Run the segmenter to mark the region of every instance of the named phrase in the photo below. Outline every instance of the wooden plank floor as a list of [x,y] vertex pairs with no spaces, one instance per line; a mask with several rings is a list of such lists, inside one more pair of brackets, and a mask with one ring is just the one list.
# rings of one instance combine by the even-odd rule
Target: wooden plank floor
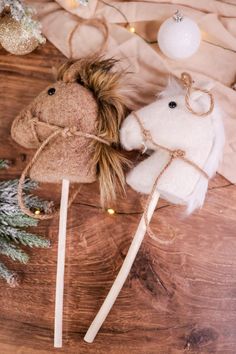
[[[142,212],[142,199],[133,191],[127,189],[127,199],[119,199],[116,207],[117,215],[111,216],[100,210],[97,185],[85,185],[69,213],[65,295],[65,315],[64,346],[62,350],[53,350],[53,330],[54,298],[58,220],[41,223],[36,231],[52,239],[52,248],[48,250],[30,251],[31,259],[27,267],[6,261],[9,265],[23,276],[23,281],[20,287],[16,289],[8,288],[4,282],[0,282],[0,354],[36,354],[57,353],[83,354],[98,353],[129,354],[215,353],[220,354],[236,354],[236,188],[219,175],[211,183],[206,203],[203,209],[188,218],[184,217],[182,208],[162,202],[153,217],[153,230],[164,239],[176,238],[172,243],[163,246],[147,236],[123,290],[94,344],[87,344],[82,340],[85,332],[108,291],[121,265]],[[18,176],[31,154],[12,142],[9,134],[11,123],[18,112],[52,80],[51,67],[56,65],[64,58],[52,45],[48,44],[44,47],[25,57],[14,57],[0,49],[0,156],[16,160],[14,166],[9,170],[0,174],[1,179]],[[59,187],[52,193],[50,186],[44,185],[40,191],[43,196],[59,200]]]

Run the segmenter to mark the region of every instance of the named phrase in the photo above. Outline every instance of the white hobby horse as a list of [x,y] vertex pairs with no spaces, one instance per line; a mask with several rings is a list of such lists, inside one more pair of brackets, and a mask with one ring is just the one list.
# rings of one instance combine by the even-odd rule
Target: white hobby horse
[[85,336],[86,342],[92,342],[114,303],[129,273],[146,232],[151,218],[160,196],[172,203],[186,205],[188,214],[203,205],[208,186],[208,181],[216,172],[222,155],[224,143],[224,129],[219,108],[214,102],[212,94],[208,91],[210,87],[199,88],[192,87],[193,82],[189,74],[184,73],[181,78],[184,85],[180,85],[176,80],[171,79],[167,87],[152,104],[144,107],[136,112],[132,112],[124,121],[120,133],[121,143],[126,150],[149,150],[151,155],[141,162],[128,173],[126,182],[135,190],[141,193],[150,194],[146,208],[121,269],[108,295]]

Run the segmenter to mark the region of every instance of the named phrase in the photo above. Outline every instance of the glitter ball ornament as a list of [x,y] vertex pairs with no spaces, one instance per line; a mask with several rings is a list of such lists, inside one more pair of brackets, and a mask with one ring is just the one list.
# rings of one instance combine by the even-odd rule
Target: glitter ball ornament
[[39,33],[37,28],[35,28],[35,21],[28,17],[24,17],[21,21],[17,21],[11,17],[7,16],[3,16],[0,21],[0,43],[4,49],[13,54],[18,55],[24,55],[29,53],[33,51],[40,43],[44,43],[45,39]]
[[200,30],[198,26],[194,21],[187,17],[182,16],[178,10],[173,17],[166,20],[161,26],[158,33],[157,40],[160,48],[163,53],[168,57],[172,59],[183,59],[187,58],[191,56],[196,52],[199,47],[201,40],[201,34]]

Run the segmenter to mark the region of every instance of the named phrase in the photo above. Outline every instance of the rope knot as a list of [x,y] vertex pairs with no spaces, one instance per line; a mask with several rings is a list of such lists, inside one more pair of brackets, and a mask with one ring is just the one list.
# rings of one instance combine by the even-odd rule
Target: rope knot
[[74,125],[73,127],[67,127],[62,130],[62,134],[63,138],[71,137],[75,135],[77,131],[77,129]]
[[181,75],[181,81],[182,81],[184,86],[188,88],[190,88],[194,82],[192,79],[191,75],[189,73],[185,72],[184,71]]
[[150,133],[149,130],[143,129],[143,135],[146,141],[147,140],[151,140],[151,138],[152,138]]
[[33,117],[30,121],[30,122],[32,125],[36,125],[39,121],[38,117]]
[[172,158],[181,158],[185,157],[185,153],[186,155],[185,151],[184,151],[180,149],[176,149],[178,150],[173,150],[171,154]]
[[[190,74],[185,72],[184,71],[181,75],[181,80],[183,84],[183,85],[186,89],[185,102],[187,109],[192,113],[200,117],[204,117],[209,115],[213,111],[214,107],[214,98],[213,96],[208,90],[196,87],[193,87],[194,82]],[[208,95],[210,101],[210,105],[209,109],[205,112],[201,112],[203,113],[194,110],[191,106],[190,97],[191,99],[191,93],[194,91],[199,91]]]

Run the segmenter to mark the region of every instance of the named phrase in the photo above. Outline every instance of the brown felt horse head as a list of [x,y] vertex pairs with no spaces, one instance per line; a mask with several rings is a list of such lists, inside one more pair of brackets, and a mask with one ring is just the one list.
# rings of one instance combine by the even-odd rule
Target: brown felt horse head
[[120,94],[120,79],[121,73],[112,71],[116,60],[110,59],[91,58],[65,63],[59,70],[56,83],[48,87],[36,97],[32,103],[17,116],[13,123],[11,131],[12,138],[23,147],[37,149],[56,129],[72,128],[80,132],[93,135],[100,138],[110,144],[81,136],[70,134],[64,135],[60,134],[50,141],[41,152],[30,171],[30,177],[40,182],[47,182],[58,183],[64,178],[76,183],[92,183],[98,178],[100,185],[101,200],[103,204],[115,198],[115,192],[117,184],[124,188],[123,164],[127,162],[118,150],[119,140],[119,127],[124,116],[125,108],[124,100]]

